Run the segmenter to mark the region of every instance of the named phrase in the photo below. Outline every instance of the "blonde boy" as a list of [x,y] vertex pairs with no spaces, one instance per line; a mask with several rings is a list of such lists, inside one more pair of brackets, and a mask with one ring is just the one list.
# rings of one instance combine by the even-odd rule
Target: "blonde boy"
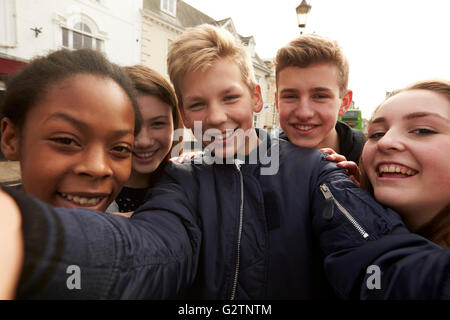
[[[261,110],[262,106],[261,89],[256,83],[251,61],[243,45],[229,33],[206,25],[201,28],[189,29],[182,35],[180,39],[172,44],[168,57],[168,71],[176,92],[185,126],[193,130],[197,140],[202,141],[204,147],[209,147],[217,158],[226,158],[233,157],[236,153],[247,155],[259,143],[256,131],[253,127],[253,113]],[[201,130],[194,130],[195,122],[201,123]]]
[[344,123],[337,121],[338,117],[346,112],[352,102],[352,91],[348,90],[349,64],[340,45],[335,41],[325,37],[314,34],[302,35],[279,50],[276,57],[276,81],[277,87],[276,104],[280,117],[280,124],[285,133],[280,136],[299,146],[314,148],[331,148],[345,156],[349,160],[357,162],[361,153],[365,138],[362,132],[353,129]]

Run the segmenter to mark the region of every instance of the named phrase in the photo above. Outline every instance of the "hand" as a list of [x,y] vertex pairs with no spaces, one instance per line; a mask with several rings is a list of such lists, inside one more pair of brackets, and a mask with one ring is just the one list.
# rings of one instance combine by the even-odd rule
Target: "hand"
[[114,212],[110,214],[112,214],[125,217],[128,218],[130,218],[133,214],[135,212],[131,211],[129,212]]
[[203,152],[202,151],[199,151],[195,152],[190,152],[184,153],[181,155],[180,156],[171,158],[169,161],[175,162],[181,164],[189,161],[197,155],[203,154]]
[[14,200],[0,188],[0,273],[0,300],[13,299],[15,294],[17,284],[20,274],[23,261],[23,252],[24,250],[21,227],[21,217],[19,208]]
[[334,162],[336,162],[338,166],[344,169],[346,173],[353,182],[359,187],[360,185],[360,172],[358,166],[355,162],[351,161],[347,161],[346,157],[342,155],[336,153],[333,149],[329,148],[321,148],[320,150],[325,153],[330,154],[325,158],[328,160]]

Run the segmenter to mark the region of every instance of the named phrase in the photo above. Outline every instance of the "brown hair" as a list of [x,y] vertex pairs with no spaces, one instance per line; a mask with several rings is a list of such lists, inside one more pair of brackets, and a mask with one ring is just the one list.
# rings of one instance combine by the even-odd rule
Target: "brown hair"
[[250,58],[243,44],[229,32],[225,29],[206,24],[203,24],[195,27],[189,28],[177,39],[172,44],[167,58],[169,76],[174,86],[179,102],[179,108],[183,103],[181,97],[180,87],[182,79],[187,73],[195,71],[204,71],[211,67],[214,63],[221,59],[229,59],[231,63],[236,63],[240,69],[243,80],[251,92],[255,89],[256,83],[252,63]]
[[305,34],[307,35],[302,35],[278,50],[275,61],[276,69],[276,79],[278,82],[278,75],[283,69],[290,66],[304,68],[317,63],[331,63],[337,67],[339,74],[338,83],[341,97],[343,97],[347,91],[349,72],[349,66],[348,61],[341,47],[337,41],[315,34]]
[[[176,95],[172,86],[169,81],[164,78],[161,74],[152,69],[142,65],[136,65],[132,66],[123,67],[131,79],[133,83],[138,95],[151,95],[156,97],[165,103],[170,106],[174,127],[175,130],[184,128],[181,118],[181,116],[177,106],[178,104]],[[152,185],[158,181],[161,175],[164,166],[170,158],[174,147],[182,142],[182,135],[177,142],[173,143],[168,153],[161,164],[150,176],[150,180]],[[180,155],[182,151],[182,148],[180,148]]]

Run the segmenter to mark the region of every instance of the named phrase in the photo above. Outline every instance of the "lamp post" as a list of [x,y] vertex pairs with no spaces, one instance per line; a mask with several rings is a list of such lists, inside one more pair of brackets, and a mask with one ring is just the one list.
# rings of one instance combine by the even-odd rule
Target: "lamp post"
[[305,1],[307,0],[302,0],[301,4],[296,8],[296,12],[298,24],[299,28],[301,29],[300,34],[304,33],[302,29],[305,28],[306,24],[307,16],[311,9],[311,5],[310,5]]

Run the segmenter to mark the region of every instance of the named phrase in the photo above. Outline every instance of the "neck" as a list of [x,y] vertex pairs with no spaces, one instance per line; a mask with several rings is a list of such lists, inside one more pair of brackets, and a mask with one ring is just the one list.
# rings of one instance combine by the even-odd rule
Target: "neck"
[[329,148],[333,149],[336,153],[340,153],[339,141],[339,137],[335,128],[334,128],[326,138],[320,142],[318,146],[316,147],[317,149],[324,148]]
[[126,187],[135,188],[145,188],[150,186],[150,175],[152,174],[143,174],[139,173],[134,170],[132,170],[129,178],[125,184]]
[[428,206],[425,207],[421,206],[413,206],[415,207],[393,209],[400,213],[407,227],[410,231],[415,232],[429,223],[433,218],[439,214],[443,209],[442,207],[431,208]]

